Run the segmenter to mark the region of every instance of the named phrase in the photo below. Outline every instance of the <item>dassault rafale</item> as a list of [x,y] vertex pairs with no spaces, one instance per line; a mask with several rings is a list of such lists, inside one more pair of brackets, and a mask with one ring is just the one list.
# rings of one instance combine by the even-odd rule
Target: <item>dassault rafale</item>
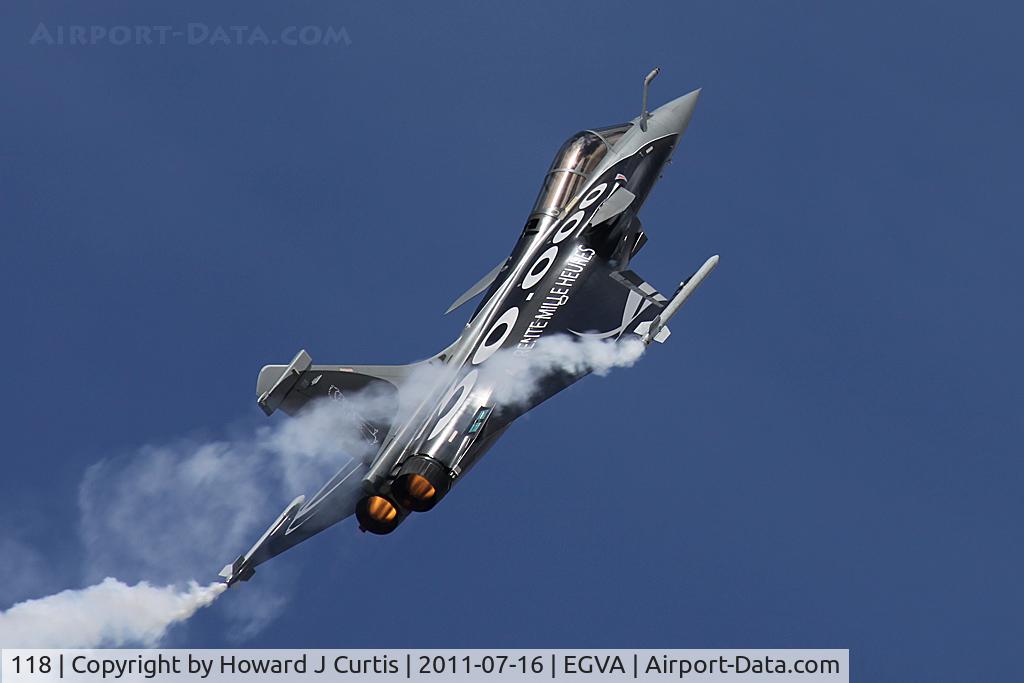
[[[487,374],[486,365],[500,352],[528,356],[546,336],[563,335],[573,339],[600,339],[609,344],[665,342],[670,333],[666,324],[717,264],[719,256],[712,256],[668,298],[628,268],[648,239],[637,215],[688,126],[701,90],[695,90],[649,112],[647,106],[648,87],[660,70],[654,69],[643,81],[641,114],[626,124],[584,130],[569,138],[557,153],[511,255],[454,301],[448,313],[482,294],[482,299],[458,339],[436,356],[405,366],[317,365],[303,349],[289,364],[262,367],[257,383],[258,404],[268,416],[279,409],[294,416],[319,400],[344,399],[369,391],[393,403],[389,418],[376,417],[362,427],[373,446],[366,458],[353,458],[308,501],[303,495],[292,501],[251,549],[220,572],[228,586],[250,579],[258,565],[354,514],[361,530],[377,534],[392,533],[410,514],[429,511],[440,502],[505,431],[515,419],[590,372],[588,367],[551,369],[528,400],[503,401],[501,375]],[[413,405],[402,405],[402,385],[424,364],[440,369],[428,390],[419,394]]]

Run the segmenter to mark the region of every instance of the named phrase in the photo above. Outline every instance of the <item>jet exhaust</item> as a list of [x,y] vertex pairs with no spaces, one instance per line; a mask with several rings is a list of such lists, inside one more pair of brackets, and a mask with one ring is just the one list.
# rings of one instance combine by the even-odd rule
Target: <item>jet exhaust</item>
[[404,518],[396,504],[387,498],[379,495],[373,495],[364,498],[357,503],[355,512],[360,528],[365,531],[380,535],[391,533]]
[[392,489],[399,503],[410,510],[418,512],[429,511],[446,495],[451,485],[451,480],[447,468],[432,458],[422,455],[416,455],[406,461],[395,480]]

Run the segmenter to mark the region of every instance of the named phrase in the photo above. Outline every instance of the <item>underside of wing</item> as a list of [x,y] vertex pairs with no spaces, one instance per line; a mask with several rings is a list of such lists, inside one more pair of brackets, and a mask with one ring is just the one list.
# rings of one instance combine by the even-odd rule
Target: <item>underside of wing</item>
[[[653,319],[664,309],[668,299],[632,270],[597,273],[585,282],[582,289],[567,306],[563,316],[562,330],[577,337],[595,339],[618,339],[629,333],[634,333],[640,325]],[[669,336],[666,327],[665,334],[656,341],[662,341]]]
[[[576,342],[601,341],[612,343],[631,337],[639,341],[643,332],[665,307],[667,299],[633,271],[614,271],[604,268],[587,279],[562,310],[545,322],[543,336],[531,346],[525,358],[540,358],[538,367],[551,367],[534,379],[535,385],[529,395],[499,407],[488,421],[489,429],[501,429],[517,418],[588,374],[593,368],[565,344]],[[662,342],[668,335],[667,327],[655,338]]]
[[268,416],[279,409],[290,415],[296,415],[316,400],[328,400],[345,403],[354,410],[372,403],[374,409],[366,415],[364,429],[384,437],[391,425],[391,421],[398,409],[398,388],[414,366],[314,365],[306,351],[300,351],[289,365],[269,365],[262,368],[257,383],[258,403]]
[[343,467],[308,501],[301,495],[293,501],[249,550],[223,569],[220,574],[230,586],[238,581],[247,581],[253,576],[256,567],[286,550],[352,515],[357,501],[362,495],[362,479],[368,468],[366,464],[354,458]]
[[290,415],[300,415],[320,401],[340,402],[342,413],[355,420],[370,450],[365,458],[354,454],[320,490],[308,500],[302,495],[292,501],[250,549],[222,570],[221,574],[229,585],[250,579],[258,565],[353,514],[356,504],[363,494],[362,481],[376,452],[390,429],[399,405],[398,389],[414,366],[313,365],[310,356],[303,350],[287,365],[269,365],[262,368],[257,383],[258,404],[269,415],[279,409]]

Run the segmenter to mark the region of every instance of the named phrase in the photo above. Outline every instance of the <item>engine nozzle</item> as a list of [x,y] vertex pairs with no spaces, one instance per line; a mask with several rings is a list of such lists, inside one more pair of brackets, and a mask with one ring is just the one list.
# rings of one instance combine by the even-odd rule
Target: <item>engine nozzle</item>
[[356,506],[356,516],[361,529],[380,535],[391,533],[401,521],[402,517],[397,506],[385,497],[377,495],[373,495],[361,499]]
[[450,489],[451,479],[446,468],[434,459],[423,455],[416,455],[408,459],[401,469],[392,486],[396,499],[402,506],[414,511],[423,512],[431,510]]

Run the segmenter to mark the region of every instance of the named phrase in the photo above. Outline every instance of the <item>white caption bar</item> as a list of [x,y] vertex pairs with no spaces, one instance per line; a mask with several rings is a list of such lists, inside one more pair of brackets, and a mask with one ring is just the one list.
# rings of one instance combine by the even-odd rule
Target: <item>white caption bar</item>
[[416,680],[422,683],[561,680],[581,683],[595,681],[700,681],[843,682],[849,682],[849,651],[844,649],[584,650],[517,650],[495,649],[448,650],[222,650],[146,649],[74,650],[6,649],[1,652],[3,683],[36,683],[65,680],[86,683],[196,683],[212,681],[272,681],[276,683],[310,683],[364,679],[384,681]]

